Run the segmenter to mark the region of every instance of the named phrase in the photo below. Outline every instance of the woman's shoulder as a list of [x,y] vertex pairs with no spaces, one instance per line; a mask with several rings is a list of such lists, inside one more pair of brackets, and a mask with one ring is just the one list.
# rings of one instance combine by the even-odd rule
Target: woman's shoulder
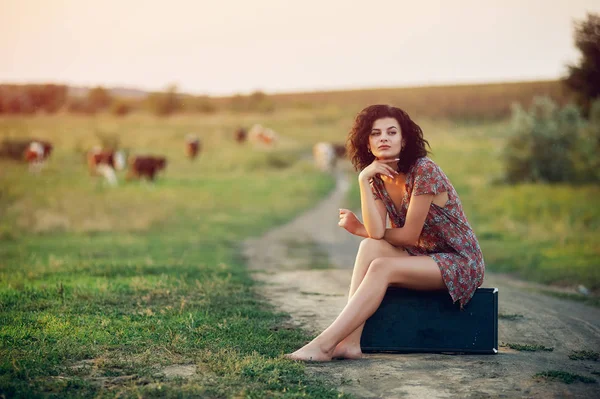
[[438,165],[432,160],[429,157],[425,156],[417,159],[411,168],[412,173],[416,172],[417,174],[432,170],[433,169],[437,169]]

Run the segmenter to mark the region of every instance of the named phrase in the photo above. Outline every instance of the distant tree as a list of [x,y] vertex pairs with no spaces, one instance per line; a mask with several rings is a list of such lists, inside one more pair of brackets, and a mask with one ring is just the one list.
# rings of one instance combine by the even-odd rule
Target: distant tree
[[67,102],[67,109],[70,113],[83,114],[92,115],[96,113],[96,109],[90,106],[90,104],[87,98],[75,97],[71,97]]
[[66,85],[47,84],[43,86],[43,103],[41,106],[46,112],[50,113],[54,113],[61,109],[65,105],[67,100],[68,90]]
[[192,101],[193,105],[192,109],[197,112],[204,113],[213,113],[218,110],[216,105],[209,96],[195,96]]
[[275,103],[263,92],[258,90],[246,96],[239,94],[233,96],[230,101],[230,107],[233,111],[240,112],[258,112],[269,113],[275,111]]
[[249,104],[249,108],[254,111],[262,112],[267,113],[274,111],[275,105],[273,101],[262,91],[259,90],[254,92],[250,95],[248,100]]
[[90,89],[87,96],[87,100],[89,107],[90,107],[97,111],[105,109],[109,107],[112,101],[112,98],[110,94],[107,90],[100,86]]
[[581,107],[584,116],[589,117],[590,107],[593,100],[600,97],[600,15],[596,14],[588,13],[587,20],[575,23],[575,44],[581,53],[581,57],[579,65],[568,65],[569,70],[568,75],[565,79],[566,85],[574,91],[577,97],[576,101]]
[[50,113],[55,113],[65,104],[67,97],[67,87],[64,85],[44,84],[42,85],[27,85],[22,88],[26,91],[28,97],[36,111],[44,111]]
[[67,96],[67,87],[63,85],[48,84],[32,85],[0,85],[0,113],[28,114],[32,114],[39,111],[54,113],[64,106]]
[[133,110],[133,106],[128,102],[122,99],[118,99],[114,100],[110,108],[110,112],[114,115],[122,117],[127,115],[128,114]]
[[165,92],[152,93],[146,98],[146,103],[152,112],[159,116],[167,116],[183,109],[183,104],[177,92],[177,85],[170,85]]
[[246,103],[245,98],[243,95],[239,94],[235,94],[235,95],[231,97],[229,104],[230,107],[232,111],[239,112],[245,111],[247,107]]

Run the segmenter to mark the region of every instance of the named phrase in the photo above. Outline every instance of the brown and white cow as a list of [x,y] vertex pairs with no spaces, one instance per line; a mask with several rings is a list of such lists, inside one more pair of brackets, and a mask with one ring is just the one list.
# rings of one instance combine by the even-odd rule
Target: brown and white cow
[[278,136],[276,132],[270,128],[266,128],[259,124],[254,124],[256,125],[252,126],[248,133],[248,140],[255,144],[258,144],[266,146],[271,146],[275,145],[278,140]]
[[102,175],[110,185],[117,185],[117,180],[115,170],[123,170],[125,167],[125,156],[123,151],[115,151],[111,149],[102,149],[99,147],[95,147],[87,153],[87,161],[90,174],[95,175]]
[[336,160],[336,155],[335,150],[332,144],[327,142],[318,142],[313,147],[313,155],[314,161],[316,165],[320,170],[325,171],[332,171],[335,166]]
[[185,148],[187,157],[191,160],[194,160],[198,155],[201,150],[202,145],[200,140],[197,136],[192,134],[188,134],[185,139],[186,143]]
[[30,142],[27,146],[23,152],[23,158],[29,165],[29,170],[36,173],[40,171],[42,167],[44,162],[50,155],[53,149],[52,144],[46,141],[39,140],[35,140]]
[[313,155],[316,166],[321,170],[330,172],[334,169],[339,159],[344,159],[346,156],[346,149],[343,144],[326,142],[318,142],[313,147]]
[[[15,139],[5,138],[0,143],[0,158],[6,158],[21,161],[25,160],[27,162],[35,160],[39,161],[40,155],[43,160],[47,159],[51,153],[53,148],[51,143],[47,141],[36,139]],[[31,144],[35,142],[41,145],[43,151],[39,151],[39,147],[35,144],[34,147],[38,147],[38,150],[33,150],[31,153],[27,154]]]
[[165,157],[145,156],[138,156],[129,157],[129,171],[127,177],[128,180],[135,178],[139,179],[145,177],[152,181],[154,180],[155,176],[160,170],[164,170],[166,167],[167,161]]

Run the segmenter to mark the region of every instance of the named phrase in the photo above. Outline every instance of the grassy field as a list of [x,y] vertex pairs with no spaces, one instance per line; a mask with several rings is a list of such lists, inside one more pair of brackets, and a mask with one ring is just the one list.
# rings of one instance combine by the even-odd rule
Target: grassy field
[[[267,101],[276,109],[303,109],[317,112],[324,107],[338,106],[344,109],[361,108],[368,104],[398,104],[418,121],[425,118],[434,119],[470,120],[480,121],[505,119],[510,116],[512,103],[530,104],[535,96],[548,96],[560,105],[572,101],[572,94],[561,81],[553,81],[509,82],[483,84],[472,84],[394,88],[379,88],[352,90],[273,94],[268,96]],[[225,97],[212,99],[217,109],[229,108],[238,98]]]
[[[0,120],[1,129],[22,129],[37,137],[49,138],[57,148],[48,167],[38,176],[28,174],[25,166],[4,161],[0,166],[2,238],[0,245],[0,394],[9,397],[65,396],[224,397],[297,397],[301,396],[338,397],[338,392],[304,376],[303,366],[283,359],[279,355],[300,346],[309,338],[301,330],[285,328],[285,319],[256,296],[239,251],[240,241],[287,220],[316,202],[332,188],[332,179],[315,171],[310,161],[302,160],[306,148],[293,140],[284,141],[278,151],[241,149],[226,135],[237,122],[188,118],[161,120],[141,118],[118,122],[109,118],[94,120],[58,117]],[[97,130],[121,134],[123,144],[134,151],[167,154],[171,163],[155,185],[136,182],[110,188],[89,177],[79,149],[93,145]],[[183,157],[182,137],[191,130],[202,134],[206,150],[195,164]],[[168,365],[196,366],[197,379],[168,378]]]
[[[332,179],[315,171],[309,156],[312,143],[324,139],[343,141],[358,107],[329,106],[316,111],[292,110],[267,115],[222,113],[203,117],[183,115],[164,120],[138,114],[127,118],[54,116],[0,118],[0,137],[38,137],[52,141],[57,149],[41,175],[30,175],[24,165],[0,160],[0,393],[10,397],[64,396],[225,397],[338,397],[324,382],[306,378],[302,366],[279,357],[309,339],[301,330],[286,328],[285,315],[277,314],[256,295],[239,250],[240,242],[287,220],[313,204],[333,187]],[[489,269],[514,273],[541,282],[568,285],[582,283],[592,290],[600,289],[599,268],[600,210],[593,204],[600,193],[599,186],[502,185],[497,182],[502,170],[497,157],[508,130],[506,122],[462,124],[419,120],[433,148],[433,156],[457,187],[467,214],[480,239]],[[112,188],[89,176],[82,155],[87,148],[112,138],[131,152],[167,155],[169,166],[154,185],[131,181]],[[233,140],[234,129],[258,122],[273,128],[283,136],[275,150],[238,146]],[[192,131],[201,135],[205,149],[195,164],[183,157],[183,137]],[[172,364],[196,368],[194,379],[168,377]]]

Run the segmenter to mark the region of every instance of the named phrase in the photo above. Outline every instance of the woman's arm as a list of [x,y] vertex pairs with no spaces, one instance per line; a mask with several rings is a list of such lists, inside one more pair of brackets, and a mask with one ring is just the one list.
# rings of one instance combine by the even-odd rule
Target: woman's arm
[[338,225],[342,227],[352,234],[358,236],[366,238],[370,238],[370,237],[363,223],[360,222],[360,221],[353,212],[347,209],[339,209],[339,217],[340,219]]
[[357,228],[353,233],[354,235],[366,238],[370,238],[370,236],[368,234],[366,229],[362,223],[361,223],[360,227]]
[[395,159],[375,160],[369,165],[362,170],[358,177],[361,201],[361,210],[365,228],[369,238],[382,239],[384,235],[386,226],[386,219],[387,212],[382,201],[377,201],[374,197],[369,183],[371,179],[377,175],[382,174],[387,175],[392,178],[398,173],[388,164],[399,161],[399,159]]
[[417,244],[432,202],[434,198],[434,194],[426,194],[424,195],[412,196],[407,212],[407,216],[404,226],[400,228],[396,228],[386,229],[383,239],[395,246],[413,246]]
[[381,200],[376,200],[373,195],[368,179],[361,179],[359,175],[359,183],[361,203],[361,209],[366,237],[377,239],[382,239],[384,235],[386,226],[385,220],[387,213],[385,206]]

